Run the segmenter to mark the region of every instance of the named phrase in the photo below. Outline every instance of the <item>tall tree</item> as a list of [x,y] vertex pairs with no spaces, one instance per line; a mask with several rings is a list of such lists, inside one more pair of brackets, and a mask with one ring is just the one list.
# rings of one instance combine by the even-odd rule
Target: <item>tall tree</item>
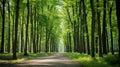
[[106,54],[107,54],[107,50],[106,41],[106,34],[107,36],[106,31],[106,5],[107,1],[105,0],[103,2],[104,7],[103,14],[103,26],[102,39],[103,49],[103,53]]
[[3,53],[4,53],[4,47],[5,49],[4,44],[4,39],[5,27],[5,6],[6,0],[2,0],[1,3],[2,1],[2,31],[1,44],[1,48],[0,52]]
[[[30,42],[32,44],[30,44],[32,47],[33,43],[33,13],[32,4],[31,7],[31,13],[30,11],[31,15],[31,19],[30,17],[31,25],[31,34],[30,37],[31,35]],[[32,52],[32,48],[31,46],[30,48],[30,52]]]
[[16,6],[16,12],[15,25],[15,37],[13,47],[13,59],[17,59],[16,51],[17,45],[17,40],[18,28],[18,24],[19,12],[19,6],[20,0],[15,0]]
[[77,37],[76,32],[76,26],[75,13],[75,8],[74,10],[75,6],[73,5],[72,4],[72,8],[73,20],[73,34],[74,40],[73,38],[74,42],[74,52],[77,52],[77,42],[76,35]]
[[110,27],[110,31],[111,43],[111,50],[112,54],[114,54],[114,50],[113,47],[114,49],[113,44],[113,34],[112,29],[113,31],[112,26],[112,20],[111,22],[112,15],[111,17],[112,13],[113,3],[113,1],[111,5],[110,3],[109,15],[109,19]]
[[120,1],[118,0],[116,0],[116,13],[117,17],[118,29],[118,34],[119,38],[118,41],[119,45],[118,43],[119,49],[119,59],[120,57]]
[[33,32],[34,30],[33,37],[33,52],[36,53],[37,52],[36,49],[37,48],[35,44],[36,40],[35,42],[36,38],[36,22],[38,21],[36,21],[37,9],[35,4],[34,9],[34,21],[33,26],[34,24],[33,28],[34,26]]
[[11,33],[10,28],[10,5],[8,0],[7,4],[8,2],[8,53],[10,53],[11,49],[10,50],[11,46],[10,37],[10,31]]
[[94,46],[94,41],[95,37],[94,39],[95,26],[95,13],[94,4],[94,0],[90,0],[90,3],[92,11],[91,10],[92,14],[92,25],[91,30],[92,28],[91,33],[91,56],[94,57],[95,57]]
[[99,4],[99,0],[97,0],[97,18],[98,28],[98,32],[99,44],[99,56],[102,57],[102,49],[101,36],[101,27],[100,16],[100,12],[99,8],[100,8]]
[[[23,42],[25,42],[24,39],[24,16],[23,16],[21,22],[21,52],[24,52],[24,47],[23,47],[25,43]],[[23,11],[23,15],[24,15],[24,9]]]
[[83,17],[85,25],[86,33],[87,37],[86,35],[87,39],[87,50],[88,54],[90,54],[90,50],[89,39],[88,29],[87,20],[87,16],[86,9],[85,2],[86,1],[82,0],[83,6],[83,14],[84,12]]
[[26,30],[26,36],[25,47],[24,52],[24,56],[28,56],[27,50],[28,46],[27,48],[28,42],[28,32],[29,20],[29,0],[27,0],[27,11],[28,11],[27,15],[27,19]]

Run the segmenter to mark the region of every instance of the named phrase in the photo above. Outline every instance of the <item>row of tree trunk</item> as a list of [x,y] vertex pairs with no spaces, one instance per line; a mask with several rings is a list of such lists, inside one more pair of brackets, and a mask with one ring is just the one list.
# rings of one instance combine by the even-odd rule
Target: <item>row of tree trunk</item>
[[[58,41],[56,33],[55,32],[53,36],[52,33],[54,32],[53,27],[55,25],[50,25],[49,21],[49,16],[46,16],[46,13],[44,9],[46,9],[47,8],[43,6],[39,7],[38,8],[39,4],[40,3],[32,4],[30,0],[27,0],[27,3],[22,3],[22,1],[18,0],[12,1],[14,0],[10,1],[9,1],[4,0],[0,1],[2,5],[1,11],[2,23],[2,33],[0,49],[0,53],[3,53],[8,52],[8,53],[12,52],[13,54],[13,59],[17,59],[17,52],[21,52],[24,53],[24,56],[28,56],[29,51],[30,52],[32,53],[43,52],[56,52],[58,51],[57,47],[59,47],[56,45]],[[5,29],[5,23],[8,25],[8,30]],[[8,34],[6,34],[8,39],[6,39],[5,32],[8,32]],[[8,14],[8,17],[6,17],[6,14]],[[4,21],[8,21],[8,23],[7,23]],[[15,11],[13,10],[15,7]],[[41,10],[39,9],[40,7],[41,9]],[[7,10],[8,12],[8,13],[6,12]],[[12,4],[9,3],[14,3]],[[16,5],[12,5],[14,4],[15,4]],[[20,6],[23,5],[22,7]],[[54,9],[53,7],[52,9]],[[48,10],[50,10],[49,8]],[[5,6],[6,5],[8,6]],[[6,9],[7,8],[9,9]],[[39,14],[40,13],[42,14]],[[56,26],[57,28],[57,25]]]
[[[98,53],[99,51],[99,56],[101,57],[104,55],[102,54],[107,54],[109,51],[110,50],[113,55],[114,53],[114,43],[112,27],[113,29],[112,25],[113,26],[111,19],[112,21],[112,16],[113,6],[115,1],[111,1],[113,2],[109,5],[108,6],[109,0],[104,0],[103,3],[103,10],[99,9],[101,8],[101,4],[99,0],[96,1],[97,5],[95,5],[95,1],[94,0],[90,0],[91,14],[92,16],[91,21],[91,31],[87,30],[90,28],[88,25],[89,25],[87,19],[87,13],[85,12],[89,12],[86,8],[86,1],[82,0],[80,0],[78,1],[74,4],[65,8],[66,9],[68,20],[69,18],[68,25],[68,29],[72,29],[72,33],[71,31],[68,32],[66,36],[66,40],[67,40],[65,44],[66,44],[66,48],[68,49],[67,52],[72,52],[72,51],[76,52],[85,53],[91,54],[92,57],[95,57],[95,53]],[[120,8],[117,6],[119,6],[117,0],[116,3],[117,1],[116,5],[117,5],[116,9],[118,21],[118,31],[119,29],[119,10]],[[110,37],[110,41],[111,39],[110,43],[111,48],[109,48],[108,37],[109,35]],[[106,32],[108,32],[107,25],[109,25],[110,29],[110,35]],[[71,47],[70,49],[71,45],[72,47],[71,42],[73,42],[74,48],[74,51]],[[108,21],[107,20],[107,11],[108,13]],[[72,41],[71,37],[73,37],[73,41]],[[102,21],[101,23],[101,18],[103,18]],[[103,12],[103,15],[100,13]],[[91,34],[91,35],[88,34],[92,33]],[[109,9],[106,8],[108,7]],[[119,40],[118,43],[120,42]],[[97,11],[96,9],[97,7]],[[110,22],[108,23],[106,22]],[[70,32],[70,36],[69,34]],[[119,44],[118,46],[120,46]],[[95,34],[96,33],[98,34]]]

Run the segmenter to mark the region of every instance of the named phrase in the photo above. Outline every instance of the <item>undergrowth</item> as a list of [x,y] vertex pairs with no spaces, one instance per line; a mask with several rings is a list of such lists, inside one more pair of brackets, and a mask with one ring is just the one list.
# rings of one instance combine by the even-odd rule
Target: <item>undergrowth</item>
[[68,56],[72,59],[79,63],[80,64],[84,66],[82,67],[120,67],[118,60],[118,56],[116,55],[104,55],[103,57],[99,57],[97,56],[94,58],[93,59],[90,55],[77,53],[67,53],[67,57]]
[[46,53],[42,52],[44,53],[29,53],[29,56],[24,56],[24,54],[22,53],[17,53],[17,55],[18,59],[16,60],[12,60],[12,53],[6,53],[2,54],[1,52],[0,57],[1,61],[4,60],[2,61],[4,62],[0,62],[0,65],[3,65],[12,64],[24,61],[30,59],[38,57],[46,56],[51,55],[56,53],[48,53],[50,52]]

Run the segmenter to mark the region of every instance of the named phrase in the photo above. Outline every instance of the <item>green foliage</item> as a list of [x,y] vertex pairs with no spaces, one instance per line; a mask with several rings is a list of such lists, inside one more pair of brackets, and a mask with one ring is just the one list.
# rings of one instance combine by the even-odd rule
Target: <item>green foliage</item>
[[11,53],[0,53],[0,57],[2,57],[11,56],[13,54]]
[[49,24],[48,23],[49,21],[47,16],[43,14],[39,14],[37,17],[37,19],[39,23],[39,25],[45,26]]
[[109,63],[110,64],[115,65],[120,64],[119,58],[117,53],[116,55],[106,55],[103,57],[105,61]]
[[79,2],[79,0],[64,0],[63,2],[64,6],[69,6],[70,8],[71,5],[75,5],[76,2]]
[[[12,53],[0,53],[0,59],[7,60],[11,60],[12,58]],[[17,54],[19,57],[22,56],[23,53],[17,53]]]
[[118,60],[117,55],[113,56],[115,55],[106,55],[102,58],[103,57],[97,57],[93,58],[90,56],[85,54],[73,53],[67,53],[67,56],[81,64],[85,67],[119,67],[118,63],[117,65],[108,64],[111,63],[116,63],[117,58]]
[[55,53],[50,52],[49,54],[49,52],[47,53],[42,52],[44,53],[31,53],[29,54],[29,58],[33,58],[38,57],[47,56]]

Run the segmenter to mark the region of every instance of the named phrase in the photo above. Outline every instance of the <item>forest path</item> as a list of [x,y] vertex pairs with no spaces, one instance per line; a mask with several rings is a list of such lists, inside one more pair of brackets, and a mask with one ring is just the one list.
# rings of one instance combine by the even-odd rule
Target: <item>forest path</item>
[[[64,53],[58,53],[60,54],[56,54],[49,56],[43,57],[39,57],[34,59],[28,60],[18,63],[14,65],[9,65],[9,67],[82,67],[82,66],[68,58]],[[5,67],[6,67],[6,66],[5,65]]]

